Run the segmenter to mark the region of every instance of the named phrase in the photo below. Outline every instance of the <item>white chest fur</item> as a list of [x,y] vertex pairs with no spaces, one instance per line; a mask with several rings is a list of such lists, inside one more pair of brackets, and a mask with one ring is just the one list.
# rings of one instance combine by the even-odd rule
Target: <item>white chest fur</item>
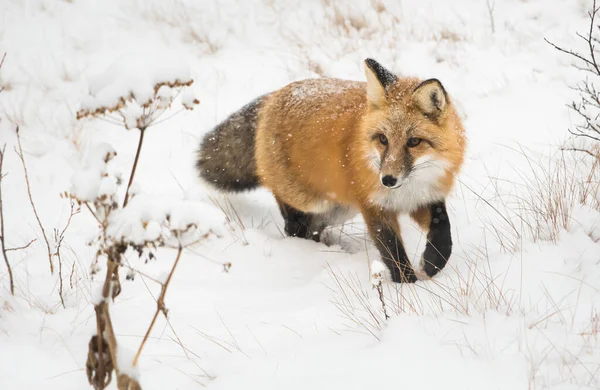
[[446,172],[447,163],[442,160],[436,160],[428,156],[426,156],[417,160],[408,176],[401,179],[401,185],[397,188],[392,189],[381,186],[380,190],[373,194],[370,199],[374,203],[386,209],[392,210],[404,213],[409,213],[416,210],[421,206],[445,199],[446,194],[441,189],[440,181]]

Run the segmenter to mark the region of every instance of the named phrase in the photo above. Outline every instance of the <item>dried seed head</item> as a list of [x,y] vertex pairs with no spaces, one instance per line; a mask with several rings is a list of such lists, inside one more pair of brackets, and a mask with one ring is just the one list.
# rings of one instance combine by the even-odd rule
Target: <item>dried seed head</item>
[[[109,347],[107,342],[105,339],[99,340],[97,335],[92,336],[88,345],[88,356],[86,362],[86,372],[89,383],[96,389],[104,389],[110,384],[114,367],[109,351]],[[101,343],[102,354],[100,357],[99,348],[100,341]]]

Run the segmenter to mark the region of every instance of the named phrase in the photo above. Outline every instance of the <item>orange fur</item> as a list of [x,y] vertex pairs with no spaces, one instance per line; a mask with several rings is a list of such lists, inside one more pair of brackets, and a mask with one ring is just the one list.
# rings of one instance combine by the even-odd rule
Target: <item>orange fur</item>
[[275,92],[268,97],[259,115],[256,143],[257,172],[262,184],[271,190],[278,199],[300,210],[307,212],[320,212],[337,203],[350,206],[360,210],[374,206],[370,195],[387,190],[382,187],[378,173],[371,168],[368,156],[370,148],[374,148],[371,136],[383,122],[388,126],[394,126],[399,130],[390,132],[390,142],[402,142],[406,136],[402,130],[409,125],[416,126],[416,135],[442,145],[442,150],[420,146],[411,151],[415,160],[426,152],[441,155],[449,162],[449,166],[439,183],[439,190],[447,195],[450,191],[463,160],[465,144],[464,131],[457,114],[449,101],[438,126],[428,120],[411,100],[411,92],[421,82],[413,78],[406,78],[393,85],[388,94],[390,98],[383,107],[372,107],[367,103],[366,83],[332,79],[314,79],[295,82]]

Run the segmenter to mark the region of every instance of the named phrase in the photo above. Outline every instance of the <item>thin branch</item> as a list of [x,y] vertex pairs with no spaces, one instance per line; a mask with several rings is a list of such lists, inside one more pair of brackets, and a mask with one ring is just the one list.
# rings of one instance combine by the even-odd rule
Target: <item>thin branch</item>
[[21,143],[19,131],[19,127],[17,126],[16,130],[18,149],[17,154],[21,160],[24,171],[26,182],[27,189],[29,200],[33,210],[36,219],[40,228],[46,245],[51,274],[55,273],[54,272],[54,267],[52,261],[52,253],[50,247],[49,241],[44,228],[39,217],[35,204],[32,197],[30,183]]
[[492,33],[495,34],[495,22],[494,18],[495,4],[495,0],[486,0],[486,3],[488,11],[489,18],[490,20]]
[[127,187],[124,202],[122,207],[124,208],[127,204],[129,199],[129,194],[130,188],[133,182],[139,159],[141,152],[145,132],[146,128],[140,128],[140,136],[134,162]]
[[[25,245],[20,247],[8,248],[7,247],[6,252],[13,251],[21,250],[26,249],[33,243],[38,240],[36,239],[34,239]],[[1,205],[1,200],[0,203]]]
[[62,259],[60,254],[60,250],[61,249],[57,248],[56,256],[57,256],[59,268],[58,270],[59,284],[59,297],[63,308],[66,308],[65,301],[64,302],[63,288],[62,267]]
[[565,147],[560,149],[564,151],[568,151],[581,152],[587,154],[596,159],[600,159],[600,155],[597,155],[588,150],[584,149],[577,148],[573,147]]
[[57,257],[59,265],[59,295],[63,308],[67,308],[64,301],[63,289],[62,266],[62,259],[60,251],[62,243],[63,242],[65,233],[71,223],[73,216],[79,213],[79,210],[75,210],[75,202],[71,198],[70,203],[70,214],[68,219],[65,225],[59,235],[57,230],[55,230],[55,236],[56,252],[53,254]]
[[103,225],[102,220],[101,222],[97,215],[92,209],[89,204],[89,202],[85,202],[83,203],[92,215],[100,225],[101,226]]
[[581,55],[573,51],[564,49],[560,47],[548,40],[548,39],[544,38],[545,41],[552,46],[557,50],[564,53],[575,57],[587,64],[593,67],[594,67],[594,63],[587,59]]
[[572,130],[568,130],[573,136],[578,137],[584,137],[592,139],[596,141],[600,142],[600,138],[595,137],[588,134],[586,134],[581,131],[578,133],[573,132]]
[[171,270],[165,282],[161,287],[161,291],[156,303],[157,303],[156,310],[140,346],[137,352],[133,361],[133,367],[137,366],[138,361],[142,351],[155,323],[158,316],[161,311],[167,318],[167,310],[164,304],[164,301],[166,293],[175,270],[181,257],[183,248],[180,244],[175,261]]
[[593,0],[593,11],[589,13],[590,21],[590,26],[587,39],[586,40],[588,44],[593,65],[598,75],[600,75],[600,69],[598,66],[595,56],[595,48],[593,42],[593,33],[594,23],[595,17],[599,9],[596,6],[596,0]]
[[[4,63],[7,53],[4,53],[1,60],[0,61],[0,69],[1,69]],[[0,91],[1,93],[4,89],[3,85],[1,88],[0,86]]]
[[134,268],[129,265],[125,264],[119,264],[120,267],[122,267],[126,268],[131,271],[137,273],[143,277],[149,279],[149,280],[158,284],[162,285],[163,283],[157,279],[154,278],[139,270]]
[[[2,173],[3,161],[5,153],[6,146],[5,144],[0,152],[0,243],[2,247],[2,253],[8,270],[10,287],[11,295],[14,295],[14,282],[12,270],[7,255],[7,251],[5,241],[5,233],[4,229],[5,225],[3,212],[2,193],[2,185],[1,187],[2,179]],[[3,56],[2,63],[4,60]],[[0,66],[2,64],[0,61]]]

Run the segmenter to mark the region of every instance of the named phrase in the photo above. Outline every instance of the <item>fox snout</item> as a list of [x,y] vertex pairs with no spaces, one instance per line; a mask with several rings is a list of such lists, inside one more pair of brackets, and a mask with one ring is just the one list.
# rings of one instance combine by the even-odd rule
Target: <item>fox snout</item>
[[390,154],[384,158],[380,170],[380,181],[383,186],[390,188],[397,188],[401,186],[403,181],[408,175],[412,168],[412,161],[409,156],[405,155],[405,157]]

